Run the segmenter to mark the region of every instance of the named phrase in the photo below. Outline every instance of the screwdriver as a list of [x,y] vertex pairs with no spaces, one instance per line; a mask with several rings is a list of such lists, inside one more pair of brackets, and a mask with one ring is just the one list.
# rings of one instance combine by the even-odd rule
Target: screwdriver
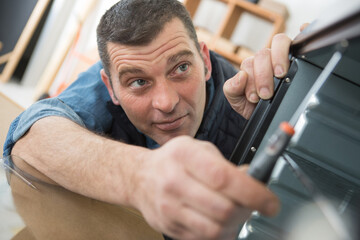
[[294,113],[289,122],[282,122],[277,130],[269,140],[265,149],[265,150],[255,156],[251,163],[249,168],[248,173],[255,178],[265,183],[267,182],[278,158],[282,154],[295,132],[293,127],[297,122],[300,116],[305,110],[311,98],[316,94],[326,81],[342,58],[343,54],[347,48],[349,44],[347,40],[343,40],[336,45],[336,50],[323,70],[316,80],[311,88]]
[[295,132],[294,128],[287,122],[281,122],[278,128],[275,132],[270,138],[264,150],[255,156],[250,165],[248,171],[249,175],[264,183],[267,183],[277,160],[284,151]]

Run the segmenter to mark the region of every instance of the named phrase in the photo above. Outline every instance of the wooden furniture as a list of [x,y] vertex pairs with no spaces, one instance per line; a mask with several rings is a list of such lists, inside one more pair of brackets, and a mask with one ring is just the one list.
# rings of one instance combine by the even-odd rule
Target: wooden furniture
[[115,239],[138,240],[138,239],[155,240],[163,240],[162,234],[151,228],[137,210],[92,199],[72,192],[60,186],[55,182],[29,165],[19,157],[12,156],[11,160],[14,164],[16,171],[34,185],[36,189],[32,188],[19,178],[12,174],[9,175],[9,180],[15,205],[18,212],[27,226],[12,239],[14,240],[64,240]]
[[[66,30],[66,37],[59,40],[56,46],[56,48],[44,70],[40,78],[36,87],[34,96],[34,100],[38,100],[41,95],[48,93],[54,82],[58,74],[60,74],[62,69],[63,65],[67,64],[74,56],[76,51],[75,50],[79,40],[83,27],[86,22],[89,15],[93,13],[97,8],[99,0],[89,0],[83,2],[80,9],[75,6],[72,10],[72,15],[76,16],[76,18],[73,17],[69,19],[65,25]],[[97,58],[94,58],[93,62],[86,67],[88,67],[92,64],[96,62]],[[69,69],[65,69],[65,75],[68,74]],[[67,83],[71,82],[66,78],[64,81]],[[82,68],[83,71],[88,68]],[[94,53],[92,56],[96,56]]]
[[[13,50],[0,56],[0,64],[6,63],[6,64],[3,70],[0,74],[0,82],[6,82],[10,79],[16,68],[28,44],[29,44],[30,40],[34,33],[36,28],[40,21],[47,7],[51,0],[38,0],[31,14],[29,19],[26,24]],[[2,47],[2,43],[0,43],[0,50]]]
[[[263,47],[270,47],[272,38],[276,34],[284,31],[285,27],[285,20],[287,16],[287,10],[284,15],[273,9],[269,10],[269,5],[262,7],[260,1],[259,5],[243,0],[216,0],[227,4],[227,12],[215,34],[206,34],[200,29],[198,32],[199,40],[205,41],[210,49],[213,50],[226,58],[231,62],[239,65],[243,59],[243,58],[252,53],[243,52],[249,50],[231,44],[230,39],[236,27],[240,17],[245,12],[250,13],[250,14],[265,20],[271,23],[273,27],[270,36],[268,36],[266,45]],[[201,0],[184,0],[184,4],[193,19],[194,16],[199,7]]]

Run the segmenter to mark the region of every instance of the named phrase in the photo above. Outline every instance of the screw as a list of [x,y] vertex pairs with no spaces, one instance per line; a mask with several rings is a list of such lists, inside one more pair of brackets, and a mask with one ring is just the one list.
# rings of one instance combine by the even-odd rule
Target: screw
[[340,44],[341,44],[341,47],[346,48],[349,46],[349,42],[346,40],[342,40]]
[[257,149],[255,147],[251,147],[251,149],[250,149],[252,152],[256,152]]
[[286,83],[290,83],[291,81],[292,80],[288,77],[284,79],[286,80],[285,81]]

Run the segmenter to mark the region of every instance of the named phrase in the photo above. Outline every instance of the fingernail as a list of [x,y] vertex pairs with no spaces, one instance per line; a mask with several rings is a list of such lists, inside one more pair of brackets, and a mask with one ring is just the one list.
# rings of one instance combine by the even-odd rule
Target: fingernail
[[271,93],[269,89],[265,87],[261,88],[259,92],[259,96],[263,99],[267,99],[271,98]]
[[277,65],[275,68],[274,72],[275,74],[275,76],[279,78],[279,77],[283,77],[284,75],[284,70],[282,66],[281,65]]
[[249,97],[250,102],[255,103],[257,103],[259,100],[259,98],[257,94],[255,93],[251,93]]

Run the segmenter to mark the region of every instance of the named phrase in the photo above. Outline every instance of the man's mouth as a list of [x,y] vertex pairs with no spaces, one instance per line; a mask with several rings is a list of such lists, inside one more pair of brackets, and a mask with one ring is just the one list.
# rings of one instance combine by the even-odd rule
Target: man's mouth
[[171,131],[177,129],[182,126],[185,120],[187,115],[183,115],[185,116],[171,120],[168,120],[156,123],[154,123],[155,126],[161,130],[166,131]]

